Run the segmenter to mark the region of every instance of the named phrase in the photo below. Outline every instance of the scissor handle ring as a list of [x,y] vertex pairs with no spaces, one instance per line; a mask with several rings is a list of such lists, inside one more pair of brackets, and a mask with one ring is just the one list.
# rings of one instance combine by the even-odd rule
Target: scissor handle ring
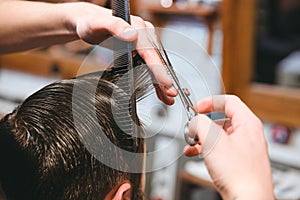
[[[186,111],[188,114],[188,119],[189,121],[194,117],[198,114],[197,113],[193,107],[194,106],[188,105],[186,105]],[[191,113],[190,109],[191,109],[193,113]]]
[[185,140],[188,145],[192,146],[196,145],[199,141],[199,139],[197,135],[194,136],[196,137],[190,137],[189,134],[189,122],[187,123],[186,124],[184,128],[184,136]]

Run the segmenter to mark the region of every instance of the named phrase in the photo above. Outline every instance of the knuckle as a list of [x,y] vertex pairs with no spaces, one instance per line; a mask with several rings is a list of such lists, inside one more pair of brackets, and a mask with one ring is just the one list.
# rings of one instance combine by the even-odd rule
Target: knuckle
[[121,27],[124,25],[124,21],[120,18],[115,18],[113,22],[112,21],[112,26],[116,28]]
[[143,22],[145,23],[146,27],[150,28],[154,28],[154,26],[151,22],[147,21]]
[[249,130],[251,130],[255,133],[259,134],[262,133],[262,134],[264,133],[264,129],[262,121],[257,117],[254,114],[253,118],[252,118],[250,123],[248,123],[248,126],[247,126]]
[[137,16],[133,16],[133,20],[136,25],[140,27],[145,27],[145,25],[146,27],[145,22],[141,17]]
[[[142,58],[146,59],[144,58],[151,58],[153,55],[151,51],[145,47],[145,49],[141,49],[139,50],[139,54]],[[153,64],[155,63],[148,64],[150,63],[147,63],[148,67],[152,68],[157,67]]]
[[196,117],[198,121],[198,122],[202,121],[206,120],[205,121],[209,118],[205,115],[203,114],[198,114]]
[[261,120],[256,116],[254,116],[254,123],[258,129],[262,130],[263,128],[263,124]]
[[234,95],[227,95],[228,99],[234,102],[241,102],[241,100],[238,96]]

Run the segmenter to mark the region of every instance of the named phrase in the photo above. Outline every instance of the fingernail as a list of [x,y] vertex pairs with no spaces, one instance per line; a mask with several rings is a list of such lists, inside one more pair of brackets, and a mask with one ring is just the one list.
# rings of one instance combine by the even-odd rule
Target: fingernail
[[173,86],[169,88],[165,87],[166,89],[166,93],[170,96],[174,97],[177,96],[178,92],[176,88]]
[[175,96],[176,94],[177,96],[178,92],[177,89],[173,86],[172,85],[171,90]]
[[137,31],[134,29],[130,27],[126,27],[128,28],[125,28],[122,34],[123,37],[126,38],[131,38],[129,39],[134,38],[137,36]]

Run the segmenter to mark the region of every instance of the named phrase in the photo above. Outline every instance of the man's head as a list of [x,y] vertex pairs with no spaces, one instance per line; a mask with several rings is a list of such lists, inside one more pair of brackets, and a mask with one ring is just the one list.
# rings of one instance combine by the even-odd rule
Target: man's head
[[[82,138],[89,137],[95,138],[97,146],[97,154],[101,156],[110,156],[110,161],[117,163],[123,169],[137,168],[133,170],[142,172],[143,162],[139,159],[126,160],[122,154],[123,150],[127,152],[144,153],[143,139],[139,139],[137,147],[135,147],[135,138],[130,134],[123,132],[114,120],[112,109],[118,106],[110,96],[117,87],[109,81],[99,80],[99,76],[94,74],[84,76],[78,79],[60,81],[49,85],[32,95],[10,114],[6,115],[0,122],[0,181],[8,199],[52,199],[81,200],[85,199],[98,200],[102,199],[123,198],[141,199],[141,179],[142,173],[132,173],[121,171],[105,165],[97,159],[90,152],[82,142]],[[93,106],[97,118],[83,119],[84,123],[80,123],[80,116],[89,116],[90,110],[85,108]],[[109,150],[100,148],[104,143],[104,137],[109,139],[114,145]],[[74,111],[78,111],[79,121],[74,122]],[[79,87],[79,92],[73,93],[74,86]],[[88,88],[94,88],[96,83],[96,92]]]

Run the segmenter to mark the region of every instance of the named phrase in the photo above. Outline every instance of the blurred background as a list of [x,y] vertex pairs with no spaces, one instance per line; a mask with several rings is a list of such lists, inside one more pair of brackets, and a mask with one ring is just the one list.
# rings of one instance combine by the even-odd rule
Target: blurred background
[[[155,27],[159,27],[159,35],[184,86],[190,89],[191,97],[194,102],[206,96],[225,93],[236,94],[260,117],[264,124],[266,137],[269,144],[269,150],[273,172],[274,189],[277,199],[292,200],[300,199],[300,14],[300,0],[294,0],[137,0],[131,0],[131,13],[140,16],[153,23]],[[149,200],[197,199],[214,200],[221,199],[215,190],[201,158],[186,158],[181,154],[185,144],[183,137],[183,128],[187,119],[178,98],[174,106],[168,107],[163,105],[153,94],[138,103],[138,111],[147,131],[147,143],[148,147],[146,172],[147,177],[146,196]],[[23,53],[0,55],[0,117],[10,112],[28,96],[42,87],[56,80],[74,77],[78,74],[105,69],[112,61],[111,53],[104,48],[92,46],[79,41],[61,45],[57,45]],[[109,1],[103,0],[96,0],[91,2],[100,5],[109,7]]]

